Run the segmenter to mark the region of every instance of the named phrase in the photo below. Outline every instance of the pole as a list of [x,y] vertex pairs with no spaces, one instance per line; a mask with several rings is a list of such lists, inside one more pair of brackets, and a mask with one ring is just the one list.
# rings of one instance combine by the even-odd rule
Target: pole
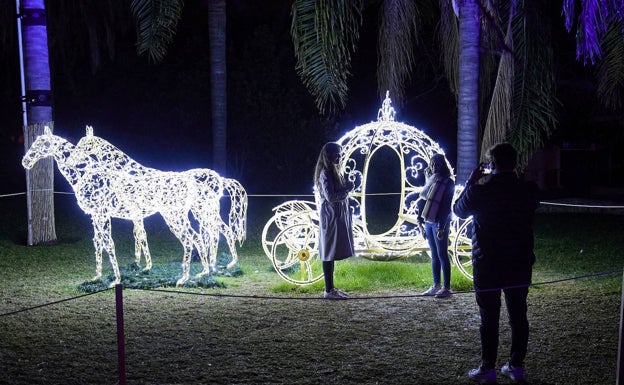
[[116,298],[116,307],[117,329],[118,362],[118,369],[119,385],[126,385],[125,360],[125,348],[124,329],[123,306],[123,287],[120,283],[115,286]]
[[[25,78],[24,61],[22,30],[22,19],[21,4],[20,0],[16,0],[17,33],[18,41],[18,51],[20,71],[21,101],[22,107],[23,129],[25,152],[27,151],[30,144],[30,141],[28,137],[28,114],[27,110]],[[32,214],[32,195],[30,177],[30,170],[26,170],[26,188],[27,210],[27,245],[33,245]]]
[[22,36],[21,9],[21,5],[20,0],[16,0],[16,8],[17,26],[18,48],[19,55],[20,75],[21,94],[22,108],[23,126],[27,126],[28,124],[27,105],[25,95],[26,95],[24,63],[23,42]]
[[621,302],[620,321],[619,336],[618,355],[617,372],[616,385],[624,384],[624,357],[622,353],[622,349],[624,348],[624,331],[623,327],[624,315],[624,271],[623,269],[622,291]]

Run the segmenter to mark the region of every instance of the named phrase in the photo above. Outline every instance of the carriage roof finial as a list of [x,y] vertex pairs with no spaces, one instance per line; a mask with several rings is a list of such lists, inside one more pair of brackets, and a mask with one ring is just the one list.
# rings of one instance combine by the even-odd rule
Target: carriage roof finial
[[89,125],[87,125],[86,128],[86,136],[93,136],[93,127]]
[[391,105],[391,100],[389,96],[389,91],[390,90],[386,91],[386,97],[382,104],[382,106],[379,110],[378,113],[378,121],[394,121],[396,113],[394,109]]

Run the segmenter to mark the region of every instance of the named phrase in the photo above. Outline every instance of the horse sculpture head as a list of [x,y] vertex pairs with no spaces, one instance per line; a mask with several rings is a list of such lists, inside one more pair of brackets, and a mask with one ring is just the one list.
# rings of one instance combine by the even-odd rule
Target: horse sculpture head
[[23,158],[22,163],[23,167],[30,170],[40,159],[57,154],[62,145],[68,141],[58,136],[53,135],[49,127],[45,125],[44,133],[36,138]]

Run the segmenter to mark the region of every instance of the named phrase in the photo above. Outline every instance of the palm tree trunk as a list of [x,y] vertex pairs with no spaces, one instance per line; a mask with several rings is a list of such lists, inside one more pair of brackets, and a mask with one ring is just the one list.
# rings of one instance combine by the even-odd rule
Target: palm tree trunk
[[213,161],[212,168],[224,176],[226,174],[227,160],[227,82],[226,59],[226,0],[208,0],[209,22],[211,90],[212,139],[213,143]]
[[458,100],[457,173],[456,180],[461,183],[467,180],[471,172],[478,165],[478,148],[479,118],[478,114],[479,106],[479,72],[480,10],[477,0],[459,0],[459,34],[460,44],[458,76]]
[[[44,125],[52,126],[52,99],[45,6],[43,0],[23,0],[21,6],[21,30],[24,55],[23,65],[25,92],[27,111],[24,127],[24,143],[27,150],[36,136],[42,133]],[[32,170],[26,172],[27,186],[28,226],[28,245],[46,244],[56,242],[54,211],[54,168],[53,159],[47,158],[38,162]]]

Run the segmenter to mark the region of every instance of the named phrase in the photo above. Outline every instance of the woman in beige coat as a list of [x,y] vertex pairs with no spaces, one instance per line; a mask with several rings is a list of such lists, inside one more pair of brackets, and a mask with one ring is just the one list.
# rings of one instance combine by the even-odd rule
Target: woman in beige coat
[[333,279],[334,271],[334,261],[348,258],[354,254],[354,248],[351,213],[348,203],[348,194],[354,187],[353,182],[346,180],[340,173],[338,167],[341,154],[341,148],[339,144],[330,142],[324,145],[320,153],[316,166],[314,177],[314,185],[317,192],[317,205],[319,212],[319,258],[322,262],[325,282],[324,298],[336,300],[349,298],[347,294],[341,290],[334,287]]

